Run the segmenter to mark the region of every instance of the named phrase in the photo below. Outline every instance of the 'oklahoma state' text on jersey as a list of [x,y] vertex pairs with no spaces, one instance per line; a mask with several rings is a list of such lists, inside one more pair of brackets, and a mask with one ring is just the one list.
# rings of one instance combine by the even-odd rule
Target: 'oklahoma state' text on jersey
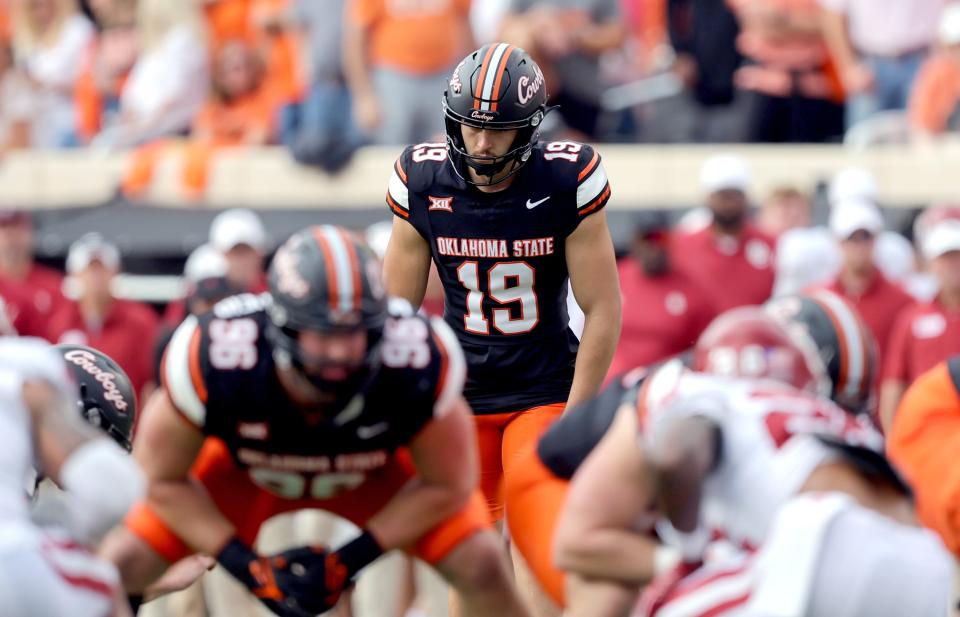
[[440,320],[430,322],[418,316],[387,318],[380,347],[381,362],[362,388],[343,408],[313,415],[293,405],[279,381],[270,344],[266,336],[268,295],[243,294],[226,299],[203,317],[188,317],[175,332],[167,348],[161,370],[164,387],[177,411],[206,434],[224,441],[237,464],[248,469],[253,483],[283,498],[294,499],[304,497],[327,498],[339,491],[355,488],[370,474],[386,464],[395,450],[410,443],[416,434],[460,394],[465,374],[465,362],[453,332]]
[[566,401],[571,386],[578,342],[568,327],[566,304],[568,273],[564,241],[587,216],[604,208],[610,196],[610,187],[598,153],[590,146],[567,141],[534,146],[529,160],[506,190],[486,194],[463,180],[448,161],[445,144],[422,144],[406,148],[394,166],[386,199],[393,213],[409,222],[428,241],[445,290],[445,321],[457,334],[467,358],[468,376],[464,394],[476,413],[505,413]]

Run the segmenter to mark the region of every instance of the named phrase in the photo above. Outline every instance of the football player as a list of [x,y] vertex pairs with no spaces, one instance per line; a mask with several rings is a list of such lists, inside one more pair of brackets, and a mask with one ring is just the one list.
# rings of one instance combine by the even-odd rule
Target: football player
[[[393,168],[386,199],[396,219],[383,266],[389,293],[421,305],[432,258],[445,288],[445,322],[455,331],[467,358],[468,375],[464,394],[475,414],[481,467],[481,486],[494,519],[502,518],[501,478],[509,474],[522,444],[534,441],[550,421],[560,415],[565,407],[586,400],[596,392],[607,371],[619,333],[620,297],[613,247],[603,211],[611,192],[599,154],[589,146],[571,141],[538,144],[540,128],[549,110],[543,72],[526,51],[503,42],[484,46],[468,55],[454,70],[443,97],[447,142],[406,147]],[[566,303],[568,278],[577,302],[586,314],[580,343],[568,327]]]
[[[38,339],[4,337],[0,342],[0,432],[4,441],[0,453],[0,593],[0,606],[5,617],[55,617],[67,614],[93,617],[114,614],[118,575],[113,565],[97,558],[92,551],[100,537],[121,520],[133,502],[144,494],[143,474],[119,446],[84,421],[81,415],[91,422],[94,415],[107,416],[106,409],[120,409],[132,419],[136,410],[129,381],[112,371],[113,362],[98,351],[84,349],[82,357],[57,351]],[[57,522],[62,528],[42,528],[31,519],[31,505],[22,486],[32,466],[63,489]],[[112,436],[122,443],[123,422],[117,417],[119,426]]]
[[[852,415],[825,398],[774,379],[733,379],[688,371],[676,362],[659,369],[620,404],[610,428],[576,473],[556,533],[557,558],[561,566],[587,576],[621,580],[620,568],[629,567],[637,558],[627,548],[649,540],[636,526],[652,506],[660,513],[656,531],[680,552],[681,564],[655,582],[640,604],[644,615],[806,615],[814,617],[943,615],[951,571],[945,550],[932,535],[913,526],[909,500],[896,475],[881,454],[882,439],[866,418]],[[830,328],[841,373],[831,385],[851,404],[862,403],[851,396],[855,383],[872,376],[872,345],[854,310],[836,295],[819,293],[770,309],[798,315],[817,309]],[[762,345],[729,345],[719,336],[706,354],[708,364],[735,375],[785,371],[787,359],[765,354]],[[785,328],[791,337],[807,337],[797,345],[804,358],[804,370],[817,384],[830,374],[809,330],[802,333],[799,320]],[[744,552],[713,559],[705,550],[716,534]]]
[[[617,571],[618,580],[600,584],[574,574],[567,575],[555,565],[553,557],[553,535],[569,489],[569,480],[610,427],[622,401],[638,388],[653,369],[638,368],[612,383],[595,399],[574,409],[552,425],[536,446],[524,449],[517,472],[505,483],[506,497],[519,507],[507,510],[507,521],[514,534],[514,544],[530,566],[539,583],[557,605],[566,607],[569,615],[618,615],[632,606],[638,587],[647,583],[657,574],[666,572],[677,563],[677,552],[671,548],[657,543],[652,534],[622,548],[634,555],[629,567]],[[750,348],[765,358],[776,358],[775,363],[753,362],[747,365],[751,377],[776,379],[804,389],[819,391],[826,386],[805,367],[812,363],[782,327],[753,307],[732,310],[717,318],[703,334],[688,359],[698,369],[730,374],[729,356],[740,357],[742,349]]]
[[[125,527],[106,540],[104,551],[119,566],[129,593],[141,593],[168,565],[193,552],[210,554],[275,614],[296,617],[320,613],[333,606],[360,570],[387,550],[406,549],[435,566],[460,593],[465,615],[526,615],[516,596],[476,485],[476,453],[468,408],[460,395],[466,367],[455,336],[443,323],[414,316],[405,302],[406,314],[389,315],[376,257],[345,229],[317,225],[293,235],[277,252],[270,267],[268,294],[229,297],[203,317],[189,316],[172,337],[163,361],[163,390],[148,403],[133,451],[148,477],[148,498],[126,518]],[[307,508],[322,509],[353,521],[363,532],[339,548],[301,547],[264,557],[250,548],[262,523],[273,515]]]

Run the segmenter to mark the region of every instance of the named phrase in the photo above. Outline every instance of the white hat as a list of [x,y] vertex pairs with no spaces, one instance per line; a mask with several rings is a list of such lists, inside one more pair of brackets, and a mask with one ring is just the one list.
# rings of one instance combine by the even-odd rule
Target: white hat
[[960,44],[960,3],[956,2],[951,2],[944,7],[941,13],[938,26],[938,35],[940,43],[944,45],[955,45]]
[[228,271],[228,262],[222,253],[208,244],[202,244],[191,253],[185,263],[184,276],[188,281],[195,283],[206,279],[226,276]]
[[119,270],[120,264],[120,253],[116,246],[97,233],[87,233],[71,245],[67,255],[66,266],[68,274],[74,274],[84,269],[94,261],[98,261],[111,270]]
[[218,214],[211,224],[209,235],[209,243],[216,249],[222,252],[226,252],[239,245],[247,245],[261,252],[266,252],[266,233],[260,218],[255,212],[245,209],[231,209]]
[[731,154],[720,154],[707,159],[702,166],[700,172],[700,181],[702,189],[707,193],[728,189],[736,189],[746,192],[751,180],[749,167],[742,157]]
[[835,277],[841,266],[842,259],[836,241],[825,227],[792,228],[780,235],[777,241],[775,257],[776,263],[776,275],[773,295],[780,296],[800,293],[811,287],[827,283]]
[[848,198],[835,204],[832,209],[829,221],[829,228],[836,238],[840,240],[846,240],[855,232],[859,230],[865,230],[876,236],[884,229],[884,219],[879,209],[871,202],[862,198]]
[[828,192],[828,203],[832,206],[851,198],[859,198],[873,202],[877,202],[878,190],[876,179],[872,172],[864,168],[856,167],[850,167],[842,170],[835,175],[830,184]]
[[948,219],[940,222],[931,228],[925,238],[922,245],[922,249],[924,256],[927,260],[931,260],[949,252],[960,250],[960,220],[954,219]]

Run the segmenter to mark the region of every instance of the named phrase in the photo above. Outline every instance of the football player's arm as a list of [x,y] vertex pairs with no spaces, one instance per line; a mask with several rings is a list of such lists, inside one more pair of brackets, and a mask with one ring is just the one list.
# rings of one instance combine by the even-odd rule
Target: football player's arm
[[188,475],[204,441],[205,437],[199,428],[193,425],[178,412],[165,389],[152,396],[144,410],[138,434],[134,444],[133,455],[143,468],[147,477],[147,504],[186,544],[199,552],[215,556],[236,533],[236,529],[222,514],[202,486]]
[[386,289],[389,296],[402,298],[408,301],[415,309],[419,308],[423,300],[427,285],[431,262],[431,252],[429,244],[409,222],[398,217],[394,217],[391,236],[384,259],[384,276]]
[[659,547],[656,540],[639,527],[655,502],[656,478],[636,440],[637,431],[635,413],[627,406],[622,406],[610,429],[575,474],[554,537],[554,561],[560,569],[594,579],[644,584],[654,576]]
[[613,244],[608,228],[604,211],[600,210],[586,218],[566,240],[566,260],[574,296],[584,313],[584,326],[576,361],[574,379],[567,402],[568,407],[581,403],[596,394],[609,368],[619,336],[621,323],[621,297]]
[[410,545],[438,524],[461,510],[468,501],[478,482],[478,465],[474,429],[468,405],[463,398],[458,396],[414,438],[409,446],[416,472],[415,477],[379,512],[370,519],[367,527],[385,551]]
[[143,473],[119,446],[83,420],[76,411],[76,406],[60,389],[41,379],[27,379],[22,386],[22,399],[31,417],[37,456],[41,470],[65,490],[73,532],[87,542],[96,543],[119,522],[144,491]]

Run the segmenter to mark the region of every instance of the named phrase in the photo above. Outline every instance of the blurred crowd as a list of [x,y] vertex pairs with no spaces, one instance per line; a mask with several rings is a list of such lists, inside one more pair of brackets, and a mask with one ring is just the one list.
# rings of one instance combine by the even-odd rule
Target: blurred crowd
[[226,147],[286,144],[298,161],[336,172],[365,143],[399,144],[437,140],[443,135],[440,96],[456,61],[481,44],[500,39],[521,46],[537,58],[551,87],[550,102],[561,106],[543,129],[552,135],[595,141],[646,142],[830,142],[927,141],[956,129],[960,96],[960,6],[945,0],[482,0],[0,0],[0,149],[89,147],[134,149],[136,156],[122,186],[132,198],[149,188],[159,156],[171,148],[183,149],[182,183],[185,196],[202,197],[212,154]]
[[736,306],[760,304],[770,298],[824,287],[845,297],[865,319],[882,372],[874,386],[873,409],[877,423],[887,426],[906,387],[924,372],[960,351],[960,208],[951,204],[929,206],[892,226],[879,201],[876,179],[865,169],[848,167],[835,175],[822,200],[816,200],[806,187],[780,186],[764,196],[750,196],[750,170],[742,158],[720,154],[703,163],[700,180],[705,206],[689,211],[673,224],[667,216],[649,210],[638,215],[629,252],[620,262],[620,281],[623,298],[623,327],[610,375],[686,351],[713,316]]

